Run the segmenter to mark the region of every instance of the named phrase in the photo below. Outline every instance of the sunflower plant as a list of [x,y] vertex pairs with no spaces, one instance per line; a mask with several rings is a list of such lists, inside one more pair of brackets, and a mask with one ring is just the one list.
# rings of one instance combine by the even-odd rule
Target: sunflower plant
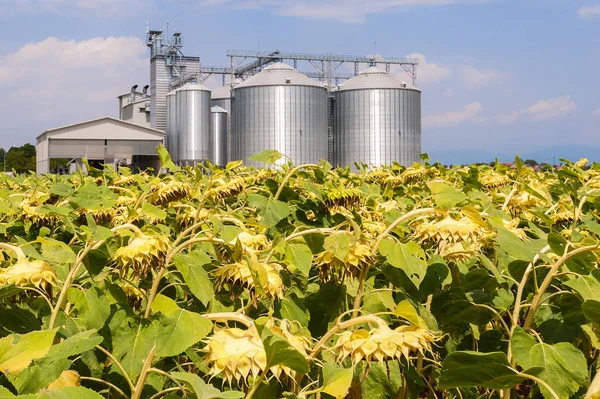
[[600,398],[600,376],[597,372],[600,347],[600,166],[583,159],[554,170],[533,171],[517,158],[513,169],[501,164],[449,168],[425,161],[406,167],[396,164],[379,168],[333,169],[329,163],[293,165],[273,150],[252,157],[266,168],[253,168],[236,161],[221,169],[210,164],[178,168],[161,146],[161,174],[88,168],[88,174],[0,177],[0,398],[222,398],[226,399],[425,398]]

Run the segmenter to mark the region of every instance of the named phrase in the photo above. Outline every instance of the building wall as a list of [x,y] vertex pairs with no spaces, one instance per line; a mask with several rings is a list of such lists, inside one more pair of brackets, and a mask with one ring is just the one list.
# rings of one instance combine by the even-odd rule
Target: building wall
[[142,101],[126,105],[122,110],[122,115],[121,119],[128,122],[138,125],[146,127],[151,128],[151,119],[150,112],[146,112],[146,104],[150,104],[150,101]]

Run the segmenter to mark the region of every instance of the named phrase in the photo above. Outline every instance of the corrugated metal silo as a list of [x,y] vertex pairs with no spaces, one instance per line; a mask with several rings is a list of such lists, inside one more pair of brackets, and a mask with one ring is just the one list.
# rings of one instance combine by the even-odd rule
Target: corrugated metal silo
[[243,160],[250,165],[262,166],[262,164],[248,161],[248,157],[265,150],[276,150],[291,158],[296,165],[307,163],[316,163],[327,158],[327,89],[321,84],[312,80],[284,63],[278,62],[233,88],[231,120],[232,125],[231,129],[232,143],[230,160]]
[[[227,160],[231,159],[231,101],[231,94],[232,86],[230,82],[212,91],[211,96],[211,106],[218,106],[227,111]],[[234,81],[234,86],[241,83],[243,81],[237,77]]]
[[178,114],[177,113],[177,108],[176,95],[177,89],[168,93],[166,97],[167,110],[166,131],[166,147],[173,161],[176,162],[178,161],[179,151],[177,137],[176,127]]
[[344,167],[353,166],[355,162],[376,166],[397,162],[407,166],[420,160],[421,146],[421,91],[402,83],[387,73],[374,66],[343,83],[335,93],[335,102],[333,112],[334,166]]
[[211,152],[210,143],[210,99],[211,93],[209,89],[197,83],[188,83],[176,91],[176,97],[177,119],[176,130],[178,146],[178,162],[185,165],[192,165],[198,162],[210,159]]
[[224,109],[218,106],[213,106],[211,109],[211,147],[212,151],[210,161],[223,168],[227,163],[227,142],[228,120],[228,112]]

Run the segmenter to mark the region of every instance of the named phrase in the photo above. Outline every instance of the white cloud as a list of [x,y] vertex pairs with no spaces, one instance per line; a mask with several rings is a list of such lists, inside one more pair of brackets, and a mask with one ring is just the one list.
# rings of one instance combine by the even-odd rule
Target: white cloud
[[484,109],[480,103],[471,103],[464,107],[463,111],[447,112],[441,115],[424,117],[422,121],[424,127],[428,127],[432,128],[439,127],[445,127],[454,126],[466,122],[481,122],[484,120],[477,115]]
[[583,7],[578,10],[578,13],[579,17],[583,19],[596,17],[600,17],[600,3],[599,5],[595,5],[591,6]]
[[87,40],[62,40],[50,37],[42,41],[26,44],[14,53],[0,57],[0,91],[12,99],[9,105],[0,109],[0,118],[21,120],[30,127],[29,135],[34,137],[18,137],[14,139],[31,141],[35,136],[48,128],[67,123],[108,115],[116,115],[117,109],[116,96],[127,92],[133,84],[143,85],[149,80],[147,49],[143,41],[134,37],[98,37]]
[[476,68],[472,66],[463,66],[459,68],[461,76],[469,88],[475,88],[479,87],[486,86],[496,83],[506,78],[506,74],[499,71],[493,70],[483,70]]
[[397,10],[402,11],[418,7],[429,7],[449,5],[465,5],[486,3],[491,0],[373,0],[367,1],[359,0],[242,0],[198,0],[202,6],[221,5],[225,4],[234,9],[257,9],[264,8],[272,10],[275,14],[289,16],[317,19],[334,19],[344,22],[356,23],[363,22],[367,15]]
[[145,9],[154,9],[154,1],[134,0],[31,0],[0,0],[0,16],[10,16],[18,14],[26,14],[46,12],[62,15],[76,14],[81,15],[89,15],[114,18],[119,17],[127,18]]
[[546,100],[540,100],[534,104],[527,108],[519,111],[514,111],[507,115],[495,118],[499,123],[506,124],[512,123],[520,119],[525,118],[537,121],[556,118],[563,116],[577,108],[576,107],[576,103],[567,95]]

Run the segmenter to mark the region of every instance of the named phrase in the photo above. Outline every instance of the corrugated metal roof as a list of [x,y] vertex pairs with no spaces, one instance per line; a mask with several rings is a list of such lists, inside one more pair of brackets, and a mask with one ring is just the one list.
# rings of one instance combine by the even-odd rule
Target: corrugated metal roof
[[186,84],[177,90],[185,91],[192,90],[207,91],[211,92],[209,91],[211,90],[202,85],[197,83],[188,83]]
[[215,105],[216,106],[211,107],[211,112],[214,113],[228,113],[228,111],[219,106]]
[[376,67],[370,67],[342,84],[337,91],[373,89],[398,89],[419,90],[402,82],[401,82],[386,72]]
[[238,85],[234,89],[240,88],[262,86],[284,86],[288,85],[297,86],[305,86],[324,87],[321,83],[317,82],[295,70],[293,67],[281,62],[277,62],[267,67],[262,71]]

